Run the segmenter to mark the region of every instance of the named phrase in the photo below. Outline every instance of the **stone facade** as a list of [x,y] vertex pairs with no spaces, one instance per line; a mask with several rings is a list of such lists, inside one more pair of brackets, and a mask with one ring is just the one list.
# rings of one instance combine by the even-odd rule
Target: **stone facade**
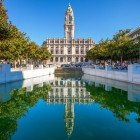
[[85,60],[85,58],[86,52],[92,48],[94,44],[93,40],[91,38],[85,39],[81,39],[79,38],[75,39],[74,37],[75,29],[74,18],[74,14],[72,9],[70,5],[69,5],[66,11],[65,15],[64,32],[64,36],[66,37],[59,39],[61,38],[55,39],[56,38],[47,39],[44,43],[43,45],[49,48],[47,49],[52,53],[52,57],[50,61],[50,63],[59,64],[57,65],[64,64],[65,64],[73,62],[84,62]]

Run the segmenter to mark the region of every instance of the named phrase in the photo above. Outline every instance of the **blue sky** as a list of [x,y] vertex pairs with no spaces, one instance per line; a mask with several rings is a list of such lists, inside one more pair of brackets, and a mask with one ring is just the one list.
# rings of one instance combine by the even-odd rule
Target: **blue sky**
[[140,26],[140,0],[5,0],[5,5],[8,11],[9,18],[12,23],[17,26],[20,30],[24,32],[34,41],[41,45],[43,41],[47,38],[60,38],[64,37],[64,15],[67,7],[70,2],[73,9],[75,18],[75,38],[88,38],[90,37],[97,43],[100,39],[111,38],[114,33],[121,29],[125,29],[127,28],[134,29]]

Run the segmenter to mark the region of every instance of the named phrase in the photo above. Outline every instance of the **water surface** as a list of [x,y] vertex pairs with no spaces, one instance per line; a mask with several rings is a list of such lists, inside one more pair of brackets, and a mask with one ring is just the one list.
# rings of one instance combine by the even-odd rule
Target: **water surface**
[[82,76],[71,76],[73,75],[57,77],[53,75],[31,79],[0,85],[0,139],[3,140],[69,140],[119,140],[140,140],[140,86],[111,80],[87,75]]

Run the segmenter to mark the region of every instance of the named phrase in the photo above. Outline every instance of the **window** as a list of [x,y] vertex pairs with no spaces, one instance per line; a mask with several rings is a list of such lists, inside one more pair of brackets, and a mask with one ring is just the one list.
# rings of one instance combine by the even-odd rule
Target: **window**
[[81,62],[85,61],[84,60],[82,56],[81,58]]
[[58,50],[56,50],[56,54],[58,54]]
[[61,49],[61,54],[63,54],[63,51]]
[[55,85],[58,86],[58,81],[55,81]]
[[76,54],[79,54],[79,50],[76,50]]
[[53,50],[51,50],[52,55],[53,54]]
[[56,93],[58,93],[58,88],[56,88]]
[[63,81],[60,81],[60,85],[63,86]]
[[55,43],[59,43],[59,40],[56,40]]
[[71,57],[68,57],[68,62],[71,62]]
[[61,88],[61,93],[63,93],[63,88]]
[[58,57],[57,58],[56,56],[55,61],[58,62]]
[[61,57],[60,60],[60,62],[63,62],[63,57]]
[[79,62],[79,58],[77,56],[76,58],[76,62]]
[[71,50],[68,50],[68,54],[71,54]]
[[50,61],[53,62],[53,58],[52,57]]

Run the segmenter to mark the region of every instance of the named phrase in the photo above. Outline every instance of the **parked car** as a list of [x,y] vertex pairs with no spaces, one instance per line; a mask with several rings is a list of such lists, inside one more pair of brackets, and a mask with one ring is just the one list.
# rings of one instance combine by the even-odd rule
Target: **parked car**
[[68,68],[72,66],[69,64],[62,64],[61,67],[64,68]]

